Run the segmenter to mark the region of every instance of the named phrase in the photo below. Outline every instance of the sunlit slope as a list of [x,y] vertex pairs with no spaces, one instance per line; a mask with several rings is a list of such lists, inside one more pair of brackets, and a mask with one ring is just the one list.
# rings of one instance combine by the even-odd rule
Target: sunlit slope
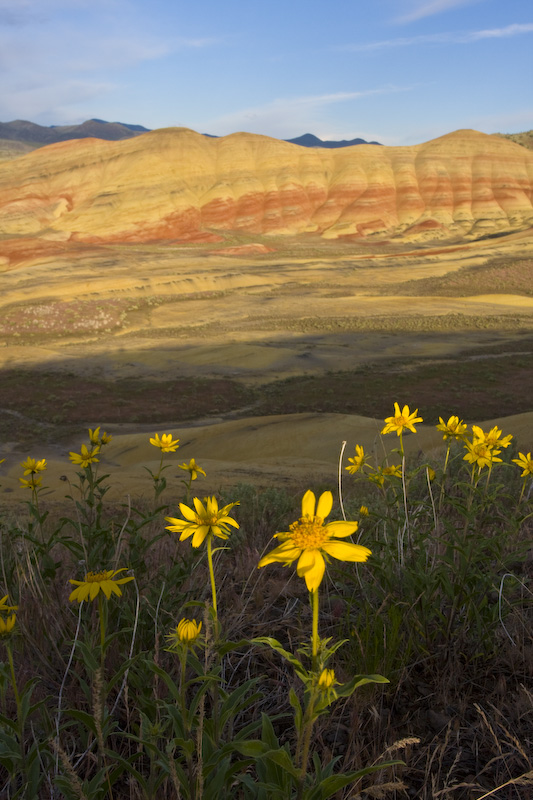
[[381,147],[372,144],[334,150],[310,149],[258,135],[239,133],[215,140],[182,128],[161,129],[126,141],[76,140],[41,148],[21,158],[0,164],[0,234],[7,236],[36,236],[78,241],[139,241],[212,238],[217,231],[239,230],[258,234],[315,232],[325,237],[383,235],[409,239],[476,237],[489,233],[516,231],[533,224],[533,153],[508,140],[468,130],[458,131],[420,145],[408,147]]

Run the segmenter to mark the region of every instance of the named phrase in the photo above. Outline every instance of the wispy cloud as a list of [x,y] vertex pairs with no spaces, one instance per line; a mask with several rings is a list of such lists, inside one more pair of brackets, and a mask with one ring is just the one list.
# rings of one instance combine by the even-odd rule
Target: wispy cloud
[[403,23],[407,23],[416,21],[420,19],[438,14],[467,5],[470,5],[475,2],[480,2],[480,0],[431,0],[431,2],[416,3],[414,8],[411,11],[396,18],[394,22]]
[[188,37],[172,30],[159,30],[124,12],[134,9],[124,0],[0,0],[0,70],[2,77],[2,90],[0,94],[0,121],[20,117],[34,119],[50,113],[53,122],[59,124],[80,113],[89,105],[96,106],[112,92],[119,94],[129,79],[125,71],[163,60],[183,51],[212,47],[220,42],[215,38],[197,36]]
[[[321,131],[326,123],[323,113],[324,109],[334,104],[356,101],[375,96],[410,91],[412,87],[388,85],[374,89],[303,96],[291,98],[278,98],[263,105],[248,108],[203,121],[197,126],[201,131],[222,135],[238,131],[266,134],[276,138],[288,139],[309,131]],[[346,136],[361,135],[347,131]]]
[[523,24],[512,24],[502,28],[490,29],[467,32],[445,32],[433,34],[428,34],[411,37],[402,37],[374,42],[346,45],[340,49],[356,52],[369,52],[391,48],[425,44],[467,44],[487,39],[507,38],[524,34],[533,33],[533,22]]

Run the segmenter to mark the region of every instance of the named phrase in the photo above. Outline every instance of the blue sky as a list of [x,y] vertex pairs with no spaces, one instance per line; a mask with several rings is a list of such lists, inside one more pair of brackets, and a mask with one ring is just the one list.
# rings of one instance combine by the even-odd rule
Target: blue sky
[[488,133],[533,130],[533,5],[530,0],[305,0],[199,0],[195,3],[176,0],[0,0],[0,122],[23,118],[44,125],[77,123],[93,117],[156,128],[178,125],[218,135],[244,130],[284,139],[310,132],[324,139],[362,138],[392,145],[416,144],[460,128],[473,128]]

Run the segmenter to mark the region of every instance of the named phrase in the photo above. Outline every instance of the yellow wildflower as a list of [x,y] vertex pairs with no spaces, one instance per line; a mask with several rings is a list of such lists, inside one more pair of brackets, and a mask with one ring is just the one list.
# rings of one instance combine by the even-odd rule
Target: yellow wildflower
[[100,426],[93,430],[88,428],[90,442],[95,445],[103,445],[109,443],[112,439],[112,435],[103,432],[100,437]]
[[394,415],[385,419],[385,425],[381,432],[383,434],[392,432],[392,433],[396,432],[399,437],[405,429],[415,432],[417,432],[413,424],[424,421],[421,417],[417,417],[418,409],[417,409],[411,414],[408,405],[404,405],[401,413],[398,403],[394,402],[395,411]]
[[182,469],[189,472],[192,480],[196,480],[198,473],[206,476],[205,472],[202,468],[197,465],[194,458],[191,458],[189,464],[185,463],[178,466]]
[[495,426],[488,432],[484,432],[479,426],[472,425],[473,437],[474,439],[485,443],[492,448],[497,447],[508,447],[513,437],[509,434],[501,439],[502,430]]
[[180,643],[189,646],[195,643],[199,636],[202,626],[202,622],[199,623],[194,620],[190,620],[183,618],[178,624],[174,631],[167,635],[166,638],[171,646]]
[[518,459],[512,459],[513,463],[516,463],[523,471],[520,477],[527,477],[527,475],[533,476],[533,460],[531,456],[531,451],[526,455],[520,452]]
[[439,424],[435,427],[443,433],[443,439],[445,440],[450,438],[463,439],[468,426],[456,416],[450,416],[447,423],[444,423],[443,417],[439,417]]
[[336,684],[339,682],[336,679],[334,670],[325,668],[322,671],[319,677],[318,684],[319,688],[326,691],[332,688]]
[[359,514],[362,516],[369,516],[369,510],[367,506],[366,505],[362,505],[359,510]]
[[32,474],[32,475],[47,469],[46,459],[42,459],[38,461],[35,459],[28,457],[25,462],[22,462],[21,465],[24,470],[24,475]]
[[161,437],[156,433],[154,438],[150,438],[150,443],[155,446],[160,448],[163,453],[168,452],[173,452],[177,450],[179,446],[179,439],[173,441],[172,434],[162,434]]
[[108,600],[113,593],[120,597],[122,593],[118,585],[134,580],[133,576],[130,576],[114,580],[115,576],[127,568],[123,568],[118,570],[109,570],[96,573],[92,572],[87,573],[84,581],[79,581],[69,578],[69,582],[77,587],[71,593],[69,597],[69,601],[77,600],[79,602],[87,600],[94,600],[101,590]]
[[12,614],[11,616],[6,617],[5,621],[1,616],[0,619],[0,636],[4,636],[9,634],[12,630],[15,624],[16,620],[16,615]]
[[463,460],[465,460],[473,465],[476,464],[481,470],[484,466],[489,467],[495,462],[500,462],[503,460],[497,457],[501,451],[493,447],[482,440],[475,439],[471,442],[466,440],[465,445],[467,452]]
[[33,490],[41,486],[42,482],[42,477],[33,475],[30,479],[18,478],[21,484],[21,488],[28,488]]
[[96,456],[100,450],[100,446],[94,446],[90,451],[85,444],[81,444],[81,454],[73,452],[69,452],[69,458],[71,462],[84,468],[87,468],[92,463],[98,462],[99,460]]
[[364,448],[360,445],[355,445],[356,455],[352,458],[348,458],[348,460],[352,465],[345,468],[350,474],[354,474],[361,469],[364,465],[368,457],[364,452]]
[[6,605],[6,602],[8,598],[8,597],[7,593],[3,598],[0,599],[0,612],[5,612],[7,613],[18,610],[18,606],[10,606]]
[[369,480],[375,483],[381,487],[384,486],[385,478],[394,477],[401,477],[401,465],[391,465],[393,466],[378,467],[376,473],[368,475]]
[[228,539],[231,532],[228,525],[239,528],[239,524],[228,515],[232,508],[236,506],[237,502],[231,503],[219,509],[215,496],[204,498],[205,508],[199,498],[193,498],[194,510],[183,503],[178,504],[185,520],[169,517],[164,518],[172,524],[165,528],[172,532],[180,533],[180,542],[192,536],[192,546],[196,548],[201,546],[206,538],[214,536],[223,539]]
[[287,566],[298,558],[297,571],[298,577],[304,577],[309,591],[318,589],[325,571],[325,560],[329,560],[329,556],[345,561],[362,562],[366,561],[371,552],[368,548],[349,542],[339,542],[335,540],[349,536],[357,530],[359,524],[355,521],[336,521],[324,524],[325,519],[332,510],[333,498],[331,492],[324,492],[319,498],[315,513],[316,498],[313,492],[308,489],[302,500],[302,515],[300,519],[289,526],[289,531],[275,534],[275,538],[281,539],[282,543],[259,561],[258,568],[274,562],[280,562]]

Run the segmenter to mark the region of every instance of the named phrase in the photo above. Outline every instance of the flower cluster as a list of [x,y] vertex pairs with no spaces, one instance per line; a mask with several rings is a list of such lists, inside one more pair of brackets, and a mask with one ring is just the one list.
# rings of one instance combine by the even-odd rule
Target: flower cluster
[[512,434],[501,438],[502,430],[495,426],[489,432],[485,432],[478,426],[472,425],[472,439],[465,439],[465,447],[467,451],[464,457],[464,460],[477,467],[479,472],[485,467],[491,468],[493,464],[503,460],[498,457],[502,448],[508,447],[512,438]]
[[28,457],[21,465],[24,471],[23,474],[24,476],[28,475],[32,476],[28,479],[24,478],[19,478],[22,487],[35,490],[41,486],[42,482],[42,476],[38,473],[40,473],[47,469],[46,459],[35,460],[34,458]]

